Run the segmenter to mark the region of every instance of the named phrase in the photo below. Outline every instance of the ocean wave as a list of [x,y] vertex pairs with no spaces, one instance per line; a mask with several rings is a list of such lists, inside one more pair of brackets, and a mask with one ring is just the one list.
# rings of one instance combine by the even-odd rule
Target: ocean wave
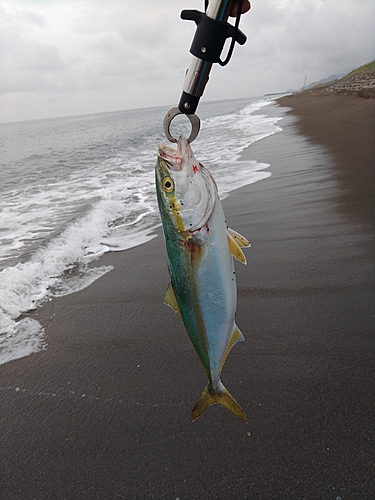
[[[88,153],[81,147],[77,164],[72,167],[77,138],[71,131],[65,149],[69,157],[69,167],[61,167],[63,152],[59,151],[57,164],[52,167],[53,159],[50,154],[38,155],[34,171],[26,160],[24,165],[26,182],[22,183],[18,174],[10,188],[2,193],[2,207],[0,225],[3,231],[0,259],[3,268],[0,272],[0,364],[36,352],[46,346],[41,325],[32,318],[21,318],[23,314],[38,307],[47,300],[81,290],[112,269],[107,266],[96,266],[92,263],[106,252],[123,250],[145,243],[155,237],[155,230],[160,224],[154,185],[154,167],[157,143],[161,142],[160,129],[160,113],[154,113],[154,124],[151,128],[146,111],[140,109],[139,120],[147,120],[148,133],[141,137],[133,136],[129,131],[124,147],[116,134],[119,114],[101,116],[99,121],[101,134],[108,134],[98,144],[99,132],[90,130],[96,125],[92,116],[85,126],[78,120],[74,121],[81,132],[86,130],[90,137],[80,138]],[[277,124],[279,119],[259,112],[272,102],[264,99],[234,106],[234,110],[224,114],[216,113],[202,120],[201,132],[193,147],[196,155],[213,173],[222,199],[239,187],[262,180],[271,175],[268,164],[240,160],[240,153],[252,143],[281,130]],[[96,161],[92,155],[94,145],[97,156]],[[54,136],[50,140],[56,145],[58,138]],[[133,111],[131,115],[133,122],[137,115]],[[54,130],[61,131],[54,122]],[[135,129],[142,129],[142,122]],[[36,170],[41,172],[39,179]]]

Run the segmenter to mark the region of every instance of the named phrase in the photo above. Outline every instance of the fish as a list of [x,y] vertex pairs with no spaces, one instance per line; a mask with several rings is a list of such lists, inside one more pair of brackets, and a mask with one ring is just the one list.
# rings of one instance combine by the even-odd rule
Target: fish
[[159,145],[155,174],[156,190],[167,253],[168,267],[171,281],[167,289],[164,302],[179,314],[192,343],[208,377],[208,383],[194,407],[191,416],[192,422],[201,415],[212,405],[218,402],[247,424],[247,416],[242,408],[225,387],[220,378],[224,364],[230,350],[236,342],[244,340],[244,336],[235,323],[235,316],[237,304],[237,288],[233,257],[246,264],[246,258],[242,249],[251,245],[247,239],[227,226],[216,183],[210,172],[196,159],[187,138],[180,135],[176,149],[165,145]]

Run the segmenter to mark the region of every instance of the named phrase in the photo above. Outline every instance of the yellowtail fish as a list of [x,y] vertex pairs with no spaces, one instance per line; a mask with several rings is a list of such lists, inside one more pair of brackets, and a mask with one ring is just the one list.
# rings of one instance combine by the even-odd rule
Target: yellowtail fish
[[237,341],[244,340],[244,336],[235,324],[237,293],[233,257],[246,264],[246,259],[241,248],[250,246],[247,239],[227,227],[216,184],[210,172],[197,161],[186,138],[182,136],[178,140],[177,149],[161,145],[155,170],[157,194],[167,250],[169,270],[171,281],[165,296],[165,303],[173,308],[180,316],[208,377],[209,382],[192,411],[192,421],[200,416],[211,404],[220,403],[242,420],[248,422],[244,411],[221,382],[220,375],[230,349]]

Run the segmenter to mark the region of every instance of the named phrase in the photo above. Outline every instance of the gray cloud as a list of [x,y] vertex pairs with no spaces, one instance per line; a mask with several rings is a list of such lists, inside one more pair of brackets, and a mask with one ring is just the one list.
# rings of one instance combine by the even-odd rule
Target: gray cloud
[[[134,107],[176,104],[179,98],[185,71],[190,61],[189,49],[195,28],[193,23],[180,20],[179,15],[183,8],[203,9],[203,0],[140,0],[63,0],[59,1],[1,0],[1,52],[0,59],[1,117],[3,121],[116,110]],[[301,87],[305,76],[311,82],[335,73],[344,73],[359,65],[374,59],[375,40],[373,27],[375,19],[375,2],[369,0],[253,0],[253,9],[241,19],[241,28],[248,36],[247,45],[236,48],[233,59],[226,68],[214,67],[203,100],[261,95],[265,93]]]

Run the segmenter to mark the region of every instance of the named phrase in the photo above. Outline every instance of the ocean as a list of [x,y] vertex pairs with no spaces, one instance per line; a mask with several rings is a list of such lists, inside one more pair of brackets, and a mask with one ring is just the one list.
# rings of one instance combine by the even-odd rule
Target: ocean
[[[45,341],[43,327],[38,321],[22,314],[39,307],[46,301],[82,290],[113,268],[108,266],[92,265],[103,253],[123,250],[142,244],[155,237],[155,229],[161,224],[158,211],[154,182],[154,170],[158,144],[167,142],[163,134],[162,123],[168,108],[160,107],[107,113],[3,124],[0,128],[0,364],[19,358],[48,347]],[[201,132],[192,145],[196,156],[212,173],[218,185],[221,200],[236,188],[265,179],[271,175],[268,164],[240,160],[240,153],[252,143],[280,131],[279,117],[268,116],[265,109],[275,101],[264,97],[202,103],[198,111],[201,121]],[[182,133],[189,136],[190,131],[186,117],[179,117],[172,122],[171,132],[175,137]]]

